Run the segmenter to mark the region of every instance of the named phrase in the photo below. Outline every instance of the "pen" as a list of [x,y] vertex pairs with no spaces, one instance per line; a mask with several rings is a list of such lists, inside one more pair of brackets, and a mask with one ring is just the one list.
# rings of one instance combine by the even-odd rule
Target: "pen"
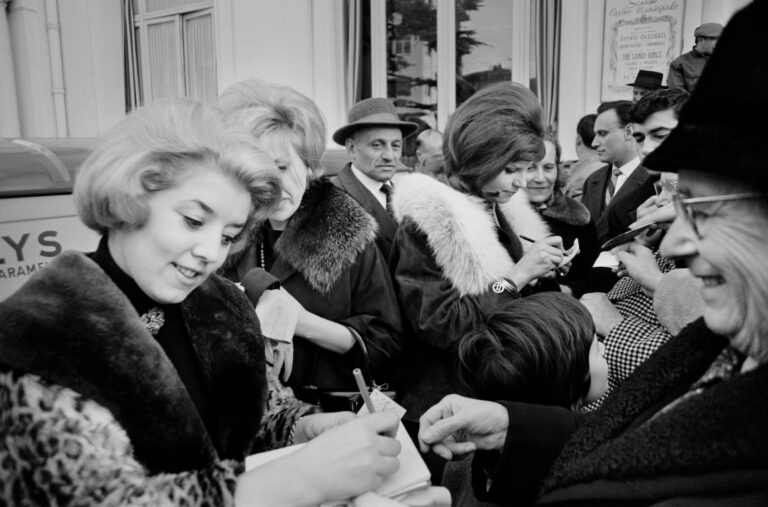
[[522,235],[518,235],[519,238],[523,240],[527,241],[531,243],[535,243],[536,241],[526,236]]
[[375,413],[375,408],[371,399],[360,368],[355,368],[353,372],[358,388],[363,399],[366,407],[369,413],[371,414]]

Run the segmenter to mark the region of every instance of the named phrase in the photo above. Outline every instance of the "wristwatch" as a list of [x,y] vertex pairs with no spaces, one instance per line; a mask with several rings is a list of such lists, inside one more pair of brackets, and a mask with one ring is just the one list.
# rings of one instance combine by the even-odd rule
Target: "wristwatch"
[[491,288],[494,293],[500,294],[506,291],[510,293],[514,296],[519,296],[519,291],[515,283],[508,279],[503,278],[493,283]]

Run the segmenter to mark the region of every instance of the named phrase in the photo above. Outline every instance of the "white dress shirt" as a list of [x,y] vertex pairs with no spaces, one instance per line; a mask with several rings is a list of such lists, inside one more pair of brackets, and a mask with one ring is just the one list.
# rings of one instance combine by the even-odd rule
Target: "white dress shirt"
[[355,176],[378,201],[385,210],[386,208],[386,195],[380,190],[383,183],[370,177],[355,167],[354,164],[351,164],[351,170]]
[[618,192],[620,188],[623,184],[630,176],[636,169],[640,165],[640,161],[639,157],[635,157],[635,158],[625,164],[619,168],[621,175],[617,179],[617,180],[613,194],[615,196]]

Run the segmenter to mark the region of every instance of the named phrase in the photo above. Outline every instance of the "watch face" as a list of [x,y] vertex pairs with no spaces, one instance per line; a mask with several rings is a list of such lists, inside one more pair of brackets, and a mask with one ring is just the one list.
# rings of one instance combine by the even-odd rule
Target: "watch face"
[[499,294],[503,292],[504,292],[504,286],[502,282],[501,281],[497,281],[492,284],[492,288],[493,292]]

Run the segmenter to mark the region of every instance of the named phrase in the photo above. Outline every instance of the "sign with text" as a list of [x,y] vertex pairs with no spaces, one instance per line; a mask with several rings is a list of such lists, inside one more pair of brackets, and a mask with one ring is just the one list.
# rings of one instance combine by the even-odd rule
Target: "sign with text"
[[0,301],[6,298],[25,283],[31,276],[43,269],[49,262],[63,251],[72,249],[88,252],[96,249],[99,237],[97,233],[87,228],[78,218],[70,195],[0,199]]
[[639,70],[648,70],[663,73],[665,83],[668,67],[672,60],[680,55],[682,39],[681,32],[682,26],[683,0],[607,0],[604,30],[603,63],[601,101],[631,99],[633,88],[626,83],[633,83]]

